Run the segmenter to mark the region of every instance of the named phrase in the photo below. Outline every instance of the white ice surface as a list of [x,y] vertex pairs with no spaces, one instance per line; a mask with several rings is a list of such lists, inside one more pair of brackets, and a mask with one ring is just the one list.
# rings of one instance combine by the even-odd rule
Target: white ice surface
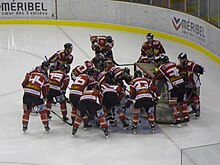
[[[55,165],[132,165],[181,165],[181,149],[191,147],[216,143],[220,143],[220,126],[219,122],[220,114],[220,66],[208,57],[193,49],[167,40],[158,38],[163,44],[171,60],[177,62],[177,55],[181,52],[186,52],[189,58],[194,60],[205,67],[205,74],[201,77],[202,83],[201,94],[202,114],[199,120],[192,119],[190,125],[179,129],[164,125],[159,125],[155,134],[143,133],[135,135],[128,132],[118,131],[111,130],[111,135],[109,139],[105,139],[101,130],[96,128],[87,131],[83,131],[80,127],[75,138],[71,136],[71,127],[65,124],[58,118],[54,115],[50,124],[51,130],[49,134],[45,134],[44,129],[38,116],[31,116],[29,126],[28,132],[23,134],[21,125],[22,109],[22,99],[23,91],[21,85],[23,79],[26,72],[37,65],[41,63],[45,55],[49,57],[58,50],[63,48],[63,43],[70,42],[74,44],[73,54],[75,58],[72,67],[83,63],[86,59],[90,59],[95,55],[90,47],[89,35],[112,35],[116,45],[113,49],[115,61],[119,63],[133,63],[138,59],[140,52],[140,48],[145,39],[144,35],[126,32],[103,29],[65,26],[6,25],[0,25],[0,73],[1,77],[0,86],[0,103],[1,108],[0,113],[0,164],[14,164]],[[55,105],[54,110],[59,114],[59,106]],[[209,164],[220,164],[215,159]],[[70,117],[70,108],[68,105],[68,114]],[[215,155],[220,155],[218,151]],[[208,153],[207,157],[212,157]]]

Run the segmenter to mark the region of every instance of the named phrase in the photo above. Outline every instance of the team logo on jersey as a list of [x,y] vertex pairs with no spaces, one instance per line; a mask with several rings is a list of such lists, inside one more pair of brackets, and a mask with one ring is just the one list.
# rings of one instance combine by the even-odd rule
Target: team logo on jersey
[[177,32],[179,30],[181,26],[181,22],[182,22],[180,18],[173,17],[175,18],[172,19],[172,23],[174,27],[176,30]]

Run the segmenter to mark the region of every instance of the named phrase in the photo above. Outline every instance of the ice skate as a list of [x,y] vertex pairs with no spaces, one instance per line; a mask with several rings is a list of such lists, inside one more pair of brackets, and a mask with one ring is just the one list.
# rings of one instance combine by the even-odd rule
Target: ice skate
[[195,115],[195,119],[199,119],[200,117],[200,111],[198,110],[196,110]]
[[69,118],[67,116],[63,116],[63,121],[65,121],[63,122],[68,121]]
[[49,133],[50,129],[51,128],[47,125],[43,128],[45,128],[46,133]]
[[106,138],[109,138],[109,132],[107,128],[102,128],[102,129],[104,133]]
[[137,126],[135,125],[133,125],[132,129],[131,129],[133,134],[137,134]]
[[28,128],[27,125],[23,125],[23,132],[25,133],[26,132]]
[[77,131],[77,127],[73,127],[72,132],[73,137],[75,135]]
[[85,131],[90,128],[92,127],[92,125],[88,123],[84,123],[83,130],[84,128],[84,132]]
[[170,126],[175,127],[181,128],[183,126],[180,124],[180,120],[177,120],[173,122],[170,124]]
[[127,121],[122,121],[124,131],[125,130],[127,130],[129,126],[130,125],[125,122]]
[[189,118],[185,118],[183,122],[184,122],[186,126],[188,126],[190,121]]
[[150,128],[152,133],[155,133],[155,124],[150,124]]

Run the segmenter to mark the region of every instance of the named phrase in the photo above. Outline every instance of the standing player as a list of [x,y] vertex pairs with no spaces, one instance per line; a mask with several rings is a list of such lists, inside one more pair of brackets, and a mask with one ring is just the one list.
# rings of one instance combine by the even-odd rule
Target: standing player
[[47,76],[47,72],[49,68],[49,65],[46,65],[44,61],[41,66],[37,67],[36,71],[29,72],[25,77],[24,81],[22,83],[22,87],[24,88],[23,103],[23,117],[22,119],[23,131],[26,132],[28,128],[29,119],[30,113],[33,109],[39,113],[46,132],[49,132],[50,128],[49,127],[48,119],[45,108],[44,101],[48,92],[49,83],[48,80]]
[[141,51],[141,55],[138,60],[138,62],[150,62],[156,57],[166,53],[164,48],[160,41],[158,40],[154,40],[154,35],[152,33],[148,33],[146,36],[147,41],[142,44]]
[[112,49],[114,45],[114,41],[111,36],[106,36],[102,35],[104,36],[91,36],[90,39],[92,45],[91,46],[92,50],[95,51],[95,55],[98,56],[98,55],[102,56],[107,60],[112,60],[113,62],[113,56]]
[[134,107],[132,113],[133,113],[132,120],[133,127],[132,129],[134,134],[136,134],[137,124],[138,126],[139,115],[141,111],[141,108],[145,108],[146,112],[148,115],[148,119],[149,123],[152,133],[156,132],[155,131],[155,118],[154,114],[155,106],[155,101],[158,100],[159,95],[160,95],[157,88],[150,79],[146,78],[145,79],[142,75],[142,73],[140,70],[136,70],[138,71],[135,71],[133,80],[130,83],[130,99],[134,99],[135,100]]
[[178,106],[179,104],[182,111],[182,114],[185,122],[188,124],[189,120],[188,110],[187,109],[187,105],[185,99],[186,90],[184,81],[182,77],[179,73],[179,71],[176,66],[176,63],[172,62],[170,62],[168,57],[164,55],[161,56],[161,57],[156,60],[156,62],[158,66],[158,71],[157,71],[155,79],[162,79],[166,82],[167,88],[167,89],[170,93],[169,102],[170,107],[172,108],[173,114],[175,120],[173,124],[180,127],[181,125],[181,113],[179,109],[178,110]]
[[52,71],[49,75],[49,84],[50,82],[49,92],[47,96],[47,101],[46,105],[48,117],[51,118],[50,116],[50,112],[52,108],[53,97],[54,98],[55,98],[57,102],[61,103],[60,104],[60,107],[64,122],[68,120],[67,115],[66,97],[65,96],[66,90],[68,86],[69,82],[70,79],[68,75],[67,75],[70,69],[70,66],[66,64],[62,64],[59,70]]
[[73,45],[71,43],[68,43],[64,44],[64,50],[60,50],[58,51],[47,60],[51,63],[51,71],[55,70],[59,70],[61,65],[64,64],[68,64],[70,66],[73,61],[73,55],[71,54],[73,49]]
[[196,119],[198,119],[200,116],[200,88],[201,84],[199,75],[204,73],[204,68],[200,65],[196,63],[193,61],[187,59],[187,54],[185,53],[180,53],[178,56],[178,58],[180,62],[177,66],[178,69],[184,80],[187,91],[187,98],[189,102],[189,105],[191,105],[192,111],[194,114]]

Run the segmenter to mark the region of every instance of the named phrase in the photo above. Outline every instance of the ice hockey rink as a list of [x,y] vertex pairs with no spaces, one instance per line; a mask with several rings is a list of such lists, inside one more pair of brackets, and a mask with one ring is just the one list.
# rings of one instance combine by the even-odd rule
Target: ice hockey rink
[[[198,121],[192,118],[189,126],[180,128],[175,128],[168,125],[158,125],[155,134],[149,133],[147,126],[142,123],[139,127],[143,130],[135,135],[128,131],[123,131],[119,124],[118,128],[110,128],[110,138],[106,139],[102,131],[96,127],[89,130],[85,131],[80,127],[75,137],[71,135],[72,127],[64,123],[54,115],[50,123],[51,130],[49,134],[46,134],[40,119],[38,116],[31,116],[28,131],[23,135],[21,122],[22,112],[22,100],[23,90],[21,86],[25,73],[41,63],[45,56],[49,57],[58,50],[63,49],[64,43],[69,42],[74,44],[73,54],[75,59],[71,67],[82,64],[85,60],[94,58],[94,53],[90,47],[89,35],[111,35],[115,41],[115,45],[113,49],[115,61],[121,64],[128,63],[134,63],[138,58],[140,54],[140,48],[145,39],[145,35],[113,30],[68,26],[40,25],[0,25],[0,73],[1,77],[0,86],[0,157],[0,164],[29,165],[138,165],[219,165],[220,163],[220,99],[220,65],[207,56],[192,48],[155,36],[155,39],[159,39],[162,42],[171,61],[178,62],[177,55],[181,52],[187,52],[188,58],[193,60],[205,67],[205,74],[201,76],[202,87],[201,88],[201,117]],[[54,105],[53,110],[59,113],[59,105]],[[70,116],[70,106],[68,106],[68,115]]]

